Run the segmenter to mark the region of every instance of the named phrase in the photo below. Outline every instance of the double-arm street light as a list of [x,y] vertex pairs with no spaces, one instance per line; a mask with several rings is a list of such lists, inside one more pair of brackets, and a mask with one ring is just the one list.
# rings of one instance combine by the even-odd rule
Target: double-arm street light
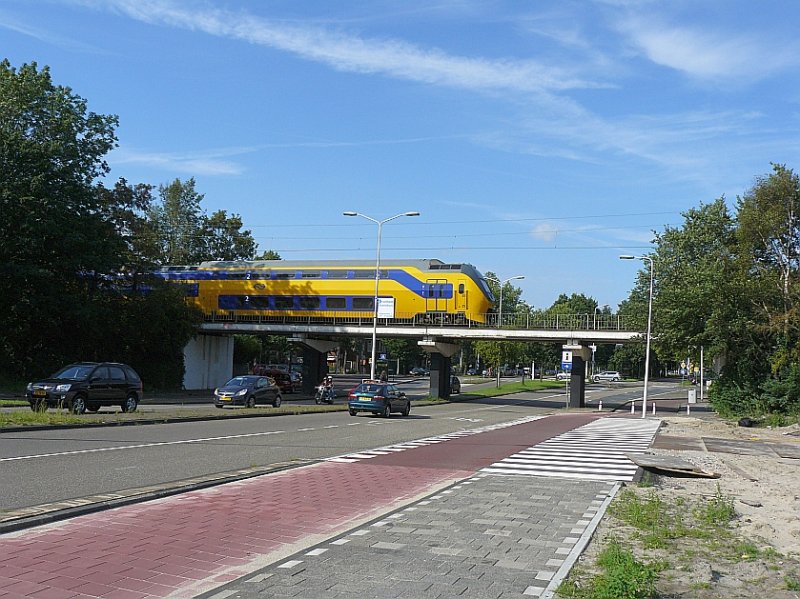
[[[510,277],[501,281],[501,280],[491,277],[483,277],[486,279],[498,283],[500,288],[500,293],[498,313],[498,328],[501,328],[502,322],[503,289],[504,284],[513,280],[520,280],[526,278],[522,275],[519,275]],[[498,362],[497,369],[497,373],[496,384],[498,388],[500,385],[500,365]]]
[[383,224],[395,219],[406,216],[410,217],[415,216],[419,216],[420,213],[415,211],[405,212],[382,220],[378,220],[364,214],[352,211],[343,212],[343,216],[358,216],[366,219],[378,225],[377,242],[375,280],[374,301],[371,362],[371,370],[370,379],[376,380],[376,359],[377,337],[378,304],[379,294],[380,268],[380,257],[382,228]]
[[646,407],[648,392],[649,369],[650,353],[651,331],[653,294],[654,272],[654,266],[652,258],[647,256],[622,255],[618,257],[623,260],[632,260],[636,259],[648,262],[649,265],[650,277],[648,311],[645,364],[644,383],[642,411],[642,418],[646,418]]

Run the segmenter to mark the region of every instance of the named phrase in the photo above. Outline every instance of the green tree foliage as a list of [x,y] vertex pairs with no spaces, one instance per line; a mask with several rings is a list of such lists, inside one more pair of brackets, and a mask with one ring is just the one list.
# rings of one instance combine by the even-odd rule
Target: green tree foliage
[[147,215],[148,226],[142,238],[141,250],[147,254],[151,262],[158,264],[194,264],[209,260],[249,260],[255,258],[256,244],[250,231],[242,230],[243,222],[238,214],[228,215],[225,210],[218,210],[208,217],[201,205],[205,196],[197,191],[194,177],[184,182],[179,179],[158,187],[158,199],[150,202]]
[[[796,411],[800,409],[800,303],[800,177],[782,165],[774,165],[772,174],[757,178],[753,187],[737,201],[735,214],[731,215],[723,198],[686,212],[682,227],[669,227],[655,238],[656,247],[652,255],[655,265],[654,334],[653,343],[657,355],[664,359],[678,361],[688,355],[698,362],[700,346],[704,348],[706,362],[724,366],[722,378],[712,388],[710,396],[719,410],[728,414],[768,411]],[[646,268],[640,271],[635,287],[620,309],[641,323],[646,311],[649,276]]]
[[266,261],[271,260],[280,260],[282,259],[278,252],[271,250],[266,250],[259,255],[254,258],[256,260]]
[[146,227],[144,216],[151,192],[147,186],[129,186],[123,179],[110,190],[96,184],[96,180],[109,172],[103,156],[116,145],[117,117],[89,112],[86,101],[66,87],[54,85],[48,68],[39,69],[35,63],[15,69],[6,60],[0,63],[0,241],[0,367],[9,378],[47,375],[67,361],[94,359],[127,361],[138,369],[149,386],[179,385],[183,374],[182,349],[196,329],[197,316],[185,303],[177,290],[154,287],[149,295],[130,293],[128,276],[143,264],[139,238]]

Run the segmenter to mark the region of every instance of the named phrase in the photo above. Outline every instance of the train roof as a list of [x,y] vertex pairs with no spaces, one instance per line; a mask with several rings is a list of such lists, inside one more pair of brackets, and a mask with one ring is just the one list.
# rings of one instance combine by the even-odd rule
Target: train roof
[[[237,269],[300,269],[315,268],[319,269],[352,268],[370,268],[375,266],[375,260],[255,260],[251,261],[205,261],[198,265],[182,266],[165,265],[161,270]],[[473,265],[465,263],[446,263],[436,259],[387,259],[381,261],[381,267],[413,267],[423,271],[456,271],[471,275],[477,278],[482,278],[482,276]]]

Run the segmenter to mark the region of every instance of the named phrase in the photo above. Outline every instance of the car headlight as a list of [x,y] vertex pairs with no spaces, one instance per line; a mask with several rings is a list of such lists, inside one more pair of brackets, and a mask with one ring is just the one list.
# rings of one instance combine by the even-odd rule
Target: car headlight
[[219,396],[219,389],[215,389],[213,393],[215,396]]
[[33,384],[32,383],[28,383],[26,387],[26,390],[30,392],[33,388]]
[[60,384],[56,386],[55,391],[58,393],[62,393],[67,392],[71,389],[71,384],[67,383],[68,384]]
[[247,393],[247,389],[241,389],[234,394],[237,396],[241,396],[246,394]]

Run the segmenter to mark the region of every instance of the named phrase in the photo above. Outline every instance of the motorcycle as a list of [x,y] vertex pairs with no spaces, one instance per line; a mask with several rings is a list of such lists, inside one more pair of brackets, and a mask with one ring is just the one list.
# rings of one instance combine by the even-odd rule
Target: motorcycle
[[333,404],[335,399],[335,390],[333,386],[327,387],[324,385],[320,385],[316,387],[315,402],[317,404],[327,403],[328,404]]

